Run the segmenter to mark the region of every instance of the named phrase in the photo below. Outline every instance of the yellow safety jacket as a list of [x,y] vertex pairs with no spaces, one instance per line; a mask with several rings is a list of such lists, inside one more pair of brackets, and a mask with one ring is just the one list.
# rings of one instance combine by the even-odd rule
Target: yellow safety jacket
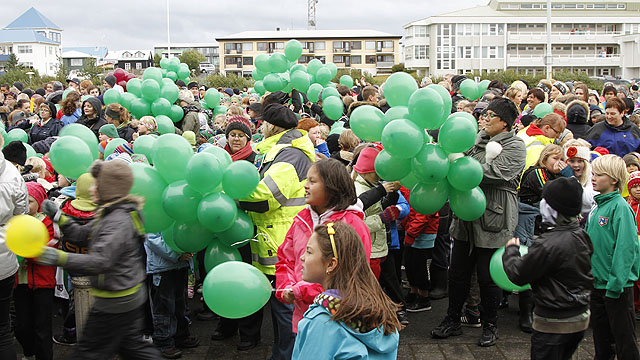
[[315,153],[314,146],[304,130],[292,129],[268,138],[257,145],[256,150],[264,156],[260,169],[261,180],[255,191],[248,197],[240,201],[240,205],[248,214],[256,227],[256,241],[250,243],[252,254],[252,264],[267,275],[274,275],[278,248],[283,242],[296,214],[305,207],[305,194],[304,187],[308,170],[315,159]]

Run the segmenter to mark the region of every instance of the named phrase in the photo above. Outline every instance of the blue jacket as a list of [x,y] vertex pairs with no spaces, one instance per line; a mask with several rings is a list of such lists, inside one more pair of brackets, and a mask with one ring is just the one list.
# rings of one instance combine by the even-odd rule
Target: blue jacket
[[318,153],[325,155],[327,158],[331,158],[331,154],[329,153],[328,146],[325,141],[325,143],[322,143],[314,147],[317,154]]
[[146,235],[146,239],[144,245],[147,255],[147,260],[146,271],[149,275],[182,268],[190,266],[188,262],[180,261],[178,260],[181,255],[181,253],[176,252],[167,245],[160,233],[150,233]]
[[72,115],[68,116],[67,115],[63,115],[60,119],[62,122],[64,126],[71,124],[76,122],[78,118],[82,115],[82,109],[79,107],[74,111]]
[[365,333],[359,333],[343,323],[331,320],[331,316],[325,308],[316,304],[312,304],[298,325],[298,332],[294,346],[292,360],[303,359],[325,360],[334,359],[366,359],[370,360],[387,359],[396,359],[399,340],[398,332],[385,336],[381,328],[375,329]]
[[615,154],[621,157],[631,152],[637,151],[640,146],[640,128],[625,117],[622,125],[618,127],[614,127],[608,124],[606,120],[596,124],[590,128],[586,134],[586,139],[592,144],[593,148],[600,146],[608,149],[611,154]]
[[[397,222],[392,222],[390,225],[390,230],[391,242],[390,249],[400,249],[400,245],[398,231]],[[398,220],[404,219],[410,212],[410,207],[408,202],[400,192],[399,197],[396,205],[400,208],[400,214]]]

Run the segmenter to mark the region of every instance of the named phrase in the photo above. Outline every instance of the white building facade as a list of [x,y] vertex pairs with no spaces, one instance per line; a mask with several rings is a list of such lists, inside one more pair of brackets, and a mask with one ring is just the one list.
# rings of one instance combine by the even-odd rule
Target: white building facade
[[[530,73],[544,73],[547,37],[546,12],[546,0],[490,0],[488,5],[471,8],[418,20],[405,25],[405,67],[418,71],[420,75],[441,75],[453,73],[462,74],[475,71],[487,71],[512,70]],[[622,46],[622,35],[638,34],[640,23],[640,0],[617,1],[613,0],[564,0],[552,2],[551,53],[553,70],[585,71],[592,76],[626,76],[632,72],[624,68],[624,51],[630,46]]]

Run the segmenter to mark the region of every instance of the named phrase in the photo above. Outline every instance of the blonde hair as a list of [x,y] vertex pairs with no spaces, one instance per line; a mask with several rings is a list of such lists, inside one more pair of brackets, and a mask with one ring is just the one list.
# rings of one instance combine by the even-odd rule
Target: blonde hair
[[241,107],[233,105],[228,108],[228,111],[230,111],[232,115],[243,115],[243,111]]
[[352,151],[360,144],[360,140],[354,133],[351,129],[345,129],[340,135],[338,140],[338,144],[342,147],[343,150],[348,151]]
[[[582,186],[586,186],[590,179],[591,169],[591,165],[589,161],[581,158],[576,158],[576,160],[583,161],[585,166],[583,173],[580,177],[576,177]],[[563,146],[564,153],[566,154],[567,148],[572,147],[585,147],[590,150],[591,144],[587,141],[583,139],[577,139],[573,138],[566,142]]]
[[549,157],[553,155],[560,155],[560,157],[563,157],[563,150],[561,146],[554,144],[550,144],[546,146],[545,146],[541,152],[538,161],[536,165],[541,167],[545,167],[545,164]]
[[616,155],[608,154],[597,158],[592,162],[593,173],[601,175],[603,174],[609,176],[612,180],[616,181],[616,187],[619,193],[622,193],[624,187],[627,182],[628,176],[626,164],[622,158]]
[[46,170],[46,166],[45,162],[41,158],[35,157],[31,157],[26,160],[25,165],[32,165],[32,169],[29,171],[32,173],[36,173],[41,174]]
[[326,140],[329,135],[330,131],[330,129],[328,125],[323,123],[321,123],[318,125],[320,130],[320,135],[323,140]]
[[523,95],[523,97],[528,93],[528,89],[526,84],[523,82],[519,80],[515,80],[510,86],[510,88],[514,88],[520,90],[520,91]]

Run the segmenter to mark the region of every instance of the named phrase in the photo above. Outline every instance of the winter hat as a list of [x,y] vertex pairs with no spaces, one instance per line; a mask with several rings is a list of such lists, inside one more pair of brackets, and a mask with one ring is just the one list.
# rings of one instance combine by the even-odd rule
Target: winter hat
[[639,170],[640,168],[640,162],[637,156],[632,153],[631,153],[624,155],[623,159],[625,163],[626,166],[633,165],[635,165]]
[[113,153],[118,154],[130,154],[130,155],[134,153],[133,148],[132,150],[132,145],[128,143],[124,143],[119,145],[115,148]]
[[297,127],[298,121],[295,115],[292,110],[285,106],[281,104],[277,103],[271,103],[264,108],[263,113],[263,120],[273,125],[278,126],[285,129],[291,129]]
[[529,126],[533,121],[537,119],[537,117],[531,114],[526,114],[528,115],[523,115],[520,119],[521,124],[525,127]]
[[569,89],[567,85],[564,83],[560,81],[555,81],[557,82],[553,83],[553,87],[554,87],[559,90],[559,92],[563,95],[569,93]]
[[25,166],[26,158],[27,160],[26,153],[26,148],[21,141],[12,141],[2,149],[3,154],[6,160],[13,162],[21,166]]
[[33,96],[34,92],[32,89],[28,88],[22,91],[22,93],[28,95],[30,99]]
[[100,127],[99,132],[109,137],[110,138],[119,138],[119,136],[116,128],[115,125],[111,124],[107,124]]
[[225,93],[230,97],[234,95],[234,91],[233,90],[229,88],[226,88],[222,91]]
[[103,204],[126,196],[129,192],[133,184],[133,174],[131,169],[127,163],[123,161],[113,161],[105,162],[97,160],[93,164],[90,169],[90,173],[95,179],[99,199]]
[[[45,101],[39,106],[45,105],[49,108],[49,112],[50,112],[52,118],[55,118],[57,113],[57,110],[55,104],[49,101]],[[38,111],[34,109],[34,112]]]
[[186,87],[186,85],[184,81],[182,80],[176,80],[175,83],[177,87],[178,85],[178,88],[182,88]]
[[335,152],[340,150],[339,140],[340,134],[334,133],[336,134],[331,134],[327,137],[326,142],[330,154],[336,153]]
[[473,113],[484,113],[484,112],[487,108],[489,104],[487,101],[479,101],[474,108]]
[[598,146],[599,147],[594,148],[593,152],[594,151],[600,154],[601,156],[610,154],[609,150],[606,148]]
[[50,151],[50,149],[51,145],[59,138],[56,136],[52,136],[36,142],[32,144],[33,149],[38,153],[43,154],[45,154]]
[[567,123],[572,124],[587,124],[590,114],[589,110],[589,106],[584,101],[578,100],[574,100],[567,105],[566,111]]
[[360,153],[358,159],[354,168],[355,171],[361,174],[370,173],[375,172],[375,166],[374,168],[375,159],[380,151],[373,147],[365,147]]
[[565,151],[565,159],[569,160],[570,159],[574,158],[581,159],[587,161],[591,161],[590,149],[584,146],[569,146]]
[[189,83],[188,82],[187,89],[191,90],[189,89],[191,89],[195,87],[196,88],[200,87],[199,86],[197,82],[193,81]]
[[248,120],[244,116],[238,115],[234,115],[229,119],[228,124],[225,130],[225,136],[228,140],[229,134],[232,130],[239,130],[243,132],[250,140],[251,136],[251,132]]
[[117,80],[115,76],[113,75],[107,75],[104,79],[104,81],[108,83],[111,87],[114,87],[116,83]]
[[487,111],[491,110],[499,116],[501,120],[507,124],[507,129],[510,130],[519,114],[519,113],[514,103],[510,100],[506,98],[498,98],[490,102],[486,110]]
[[629,96],[629,92],[627,88],[623,86],[618,86],[616,89],[617,92],[621,92],[622,93],[627,97]]
[[[54,81],[52,85],[53,85],[53,92],[60,91],[64,90],[64,87],[62,83],[58,81]],[[115,77],[114,78],[115,80]]]
[[249,105],[247,109],[255,112],[259,115],[261,111],[261,103],[257,102],[254,103]]
[[207,141],[217,134],[210,128],[208,127],[204,129],[201,129],[200,132],[200,136],[206,141]]
[[559,213],[566,216],[576,216],[581,213],[582,205],[582,198],[583,188],[576,178],[572,177],[568,178],[563,177],[547,182],[542,189],[542,195],[546,202],[555,210]]
[[194,101],[194,97],[192,92],[188,90],[184,89],[183,89],[179,91],[179,95],[178,99],[179,101],[183,101],[189,103],[195,102]]
[[35,93],[39,95],[44,97],[46,93],[45,89],[43,88],[40,88],[36,89]]
[[182,137],[186,139],[189,143],[191,146],[195,146],[196,142],[196,137],[194,132],[192,131],[185,131],[184,133],[183,131]]
[[30,181],[25,183],[28,191],[28,195],[34,198],[38,204],[38,211],[41,211],[41,205],[43,201],[47,199],[47,196],[46,191],[43,186],[39,183],[34,181]]
[[18,90],[22,92],[24,88],[23,84],[20,82],[17,81],[13,83],[13,86],[18,89]]
[[76,182],[76,186],[75,199],[71,201],[71,205],[76,209],[81,211],[90,212],[95,211],[97,205],[92,201],[90,191],[89,193],[89,188],[93,185],[95,180],[91,174],[85,173],[78,178]]
[[451,78],[452,87],[454,91],[455,91],[459,90],[460,84],[468,77],[461,75],[456,75]]
[[628,179],[627,188],[630,189],[634,187],[635,186],[640,185],[640,171],[635,171],[630,174]]
[[139,123],[143,125],[151,132],[155,132],[157,129],[157,123],[153,116],[143,116],[139,121]]

